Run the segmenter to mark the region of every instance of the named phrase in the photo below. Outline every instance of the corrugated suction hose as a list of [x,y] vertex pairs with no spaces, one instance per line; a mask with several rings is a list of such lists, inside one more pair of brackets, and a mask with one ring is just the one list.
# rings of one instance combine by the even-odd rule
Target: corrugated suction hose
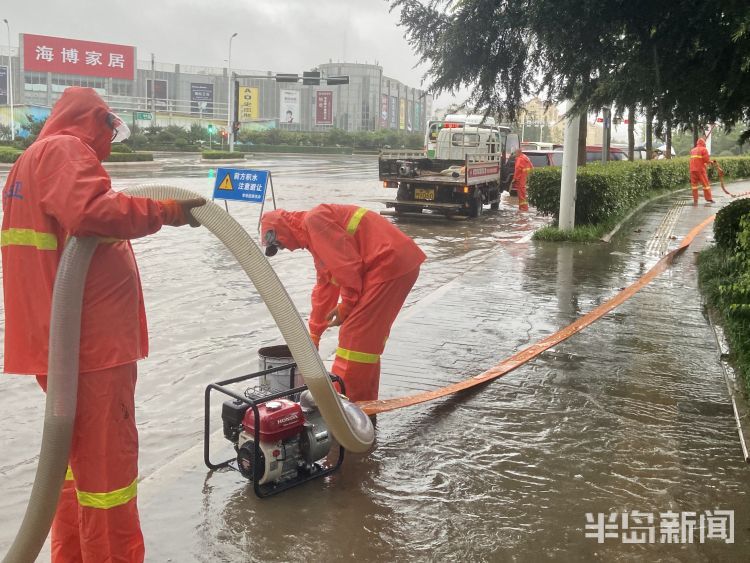
[[[3,563],[33,563],[41,549],[49,532],[66,472],[76,407],[81,310],[84,286],[89,264],[98,239],[72,237],[67,244],[59,265],[53,295],[45,420],[39,463],[29,503],[20,529]],[[370,420],[359,407],[340,398],[332,385],[326,369],[297,310],[277,275],[255,242],[236,220],[214,203],[210,202],[192,210],[193,215],[220,240],[235,257],[258,291],[275,320],[326,423],[337,441],[347,450],[360,453],[368,450],[374,442],[374,429]],[[188,199],[202,196],[186,189],[165,185],[147,185],[125,190],[128,195],[156,199]]]

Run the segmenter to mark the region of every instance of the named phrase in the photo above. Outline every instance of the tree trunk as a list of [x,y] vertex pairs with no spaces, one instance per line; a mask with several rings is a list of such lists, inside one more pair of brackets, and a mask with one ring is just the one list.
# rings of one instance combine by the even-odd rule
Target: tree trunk
[[665,125],[666,129],[666,149],[665,159],[672,159],[672,137],[671,124],[671,120],[667,120]]
[[699,127],[697,123],[695,123],[692,128],[693,136],[693,146],[697,145],[697,143],[699,136]]
[[646,137],[645,141],[646,149],[646,156],[647,160],[651,160],[653,157],[653,139],[652,141],[653,133],[653,128],[652,124],[653,116],[653,110],[650,106],[646,108],[646,122],[645,133]]
[[587,133],[588,119],[587,112],[584,111],[580,116],[579,127],[578,156],[578,166],[585,166],[587,162],[586,145],[587,147]]
[[635,134],[634,130],[635,122],[635,108],[632,106],[628,108],[628,130],[627,128],[628,136],[628,158],[630,161],[634,161],[634,156]]

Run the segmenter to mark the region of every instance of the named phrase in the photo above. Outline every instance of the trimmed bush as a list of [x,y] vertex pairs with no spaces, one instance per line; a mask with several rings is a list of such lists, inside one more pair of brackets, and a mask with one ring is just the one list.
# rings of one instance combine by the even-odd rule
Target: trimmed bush
[[134,152],[132,148],[126,144],[120,143],[113,143],[111,146],[111,153],[132,153]]
[[107,158],[105,162],[132,162],[153,161],[154,159],[152,153],[134,153],[136,152],[128,153],[114,152]]
[[750,199],[740,199],[733,202],[719,210],[716,216],[713,228],[714,236],[717,246],[726,250],[731,251],[735,249],[737,245],[737,236],[740,230],[740,225],[742,218],[750,214]]
[[246,153],[241,152],[217,151],[203,151],[202,154],[202,158],[212,160],[243,159]]
[[353,151],[351,146],[347,147],[334,147],[328,146],[318,147],[314,146],[276,145],[254,145],[250,148],[253,152],[264,153],[273,153],[318,154],[340,154],[351,155]]
[[0,146],[0,163],[13,163],[19,158],[22,153],[23,152],[12,147],[4,146]]
[[[598,163],[594,163],[578,169],[577,174],[575,221],[577,225],[598,225],[622,216],[645,200],[663,191],[679,189],[689,185],[689,158],[680,158],[670,160]],[[561,176],[561,169],[557,167],[533,169],[529,175],[529,202],[541,213],[558,217]],[[750,177],[750,157],[722,157],[717,159],[727,178],[741,178]],[[710,173],[715,176],[715,169],[711,166]]]

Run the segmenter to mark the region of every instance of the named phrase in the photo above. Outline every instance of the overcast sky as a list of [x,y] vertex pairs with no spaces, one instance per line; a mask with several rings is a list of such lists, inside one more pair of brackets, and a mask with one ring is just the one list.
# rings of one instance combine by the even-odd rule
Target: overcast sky
[[[230,35],[239,32],[232,43],[232,67],[236,69],[298,73],[330,60],[380,64],[385,74],[413,87],[423,88],[421,68],[414,68],[417,58],[403,37],[403,30],[396,25],[398,15],[389,13],[387,0],[35,0],[4,0],[0,5],[0,20],[7,18],[10,24],[13,45],[17,46],[19,32],[121,44],[135,46],[139,60],[149,60],[153,51],[157,61],[218,67],[226,66]],[[443,107],[453,101],[453,96],[443,95],[436,102],[435,107]],[[7,43],[6,31],[0,27],[0,42]]]

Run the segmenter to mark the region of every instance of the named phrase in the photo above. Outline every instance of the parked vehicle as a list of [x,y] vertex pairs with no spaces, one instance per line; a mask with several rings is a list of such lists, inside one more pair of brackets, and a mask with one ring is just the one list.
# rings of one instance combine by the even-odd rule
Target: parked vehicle
[[[586,147],[586,158],[587,162],[601,162],[603,147],[599,145],[591,145]],[[610,146],[609,157],[609,161],[617,161],[628,160],[627,148],[623,149],[615,146]]]
[[426,210],[447,216],[460,215],[476,217],[482,214],[484,205],[489,204],[492,209],[498,209],[501,192],[509,186],[508,170],[512,176],[512,168],[507,167],[508,156],[518,147],[518,135],[511,133],[508,127],[483,124],[471,125],[465,123],[460,126],[445,126],[439,131],[435,146],[435,155],[432,159],[426,152],[404,151],[382,151],[379,158],[379,177],[385,188],[397,189],[396,200],[386,201],[386,206],[394,209],[397,214],[412,212],[420,213]]
[[562,166],[563,155],[563,151],[559,150],[524,150],[524,154],[530,159],[535,168],[550,166]]
[[479,114],[449,114],[442,120],[429,120],[427,130],[425,136],[425,152],[429,158],[435,158],[435,152],[438,138],[440,131],[444,128],[457,128],[467,126],[476,126],[480,124],[487,127],[496,125],[494,117],[485,117]]

